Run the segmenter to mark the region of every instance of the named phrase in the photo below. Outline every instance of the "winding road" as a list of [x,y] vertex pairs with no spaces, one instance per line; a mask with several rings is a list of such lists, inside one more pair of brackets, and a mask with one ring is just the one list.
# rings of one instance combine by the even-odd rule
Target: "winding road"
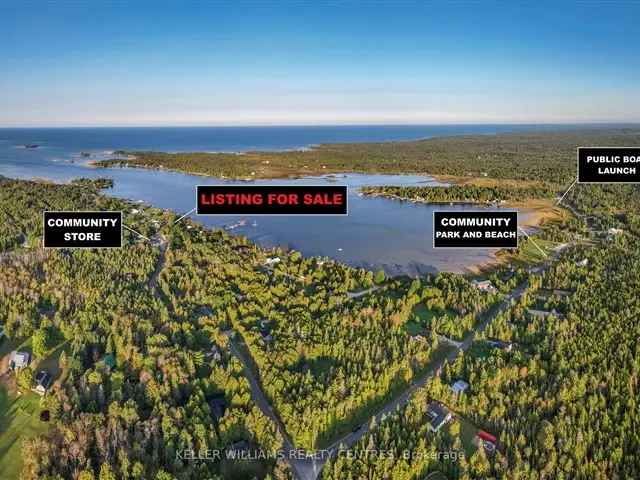
[[159,293],[157,289],[157,284],[159,275],[164,265],[166,258],[166,252],[168,248],[168,241],[164,237],[158,234],[152,238],[152,244],[159,246],[160,251],[158,259],[154,271],[150,277],[148,283],[149,288],[153,291],[156,298],[159,298]]
[[[371,419],[375,418],[376,425],[386,416],[392,413],[399,407],[406,405],[417,390],[421,388],[448,362],[454,361],[460,351],[466,351],[472,344],[477,334],[482,333],[500,313],[509,307],[512,301],[521,297],[529,285],[526,281],[505,296],[503,300],[482,314],[482,319],[475,330],[469,333],[462,342],[460,347],[454,349],[444,358],[433,365],[409,386],[406,390],[389,402],[365,422],[324,449],[313,452],[305,452],[295,448],[282,423],[270,405],[261,387],[260,383],[250,368],[251,360],[230,340],[229,344],[231,353],[239,359],[250,384],[252,397],[254,401],[265,415],[274,421],[284,440],[283,449],[285,459],[299,480],[313,480],[317,479],[326,461],[338,452],[339,448],[347,448],[353,445],[368,432]],[[544,268],[549,268],[550,261],[545,264]]]
[[[457,348],[453,349],[447,356],[434,364],[418,378],[404,391],[389,402],[365,422],[351,432],[338,439],[327,448],[313,452],[305,452],[295,448],[281,421],[273,410],[262,390],[260,383],[251,370],[251,362],[231,341],[229,342],[231,353],[239,359],[250,384],[252,397],[264,414],[273,420],[284,439],[283,449],[285,454],[285,458],[298,480],[316,480],[327,460],[337,453],[339,449],[351,447],[367,433],[372,419],[375,418],[375,423],[379,424],[384,417],[392,413],[399,407],[403,407],[408,403],[415,392],[426,384],[428,380],[436,375],[446,363],[454,361],[460,351],[464,352],[469,349],[477,335],[483,333],[496,317],[508,308],[514,300],[518,300],[528,288],[529,284],[525,281],[505,295],[504,299],[492,307],[487,311],[482,313],[476,328],[467,335]],[[546,271],[560,254],[557,250],[551,254],[542,265],[531,271],[539,273]],[[349,300],[357,298],[377,290],[379,287],[375,286],[360,292],[347,294]],[[563,205],[576,215],[586,217],[581,214],[571,205],[567,202]],[[587,227],[590,235],[594,233],[593,227],[587,223]],[[579,243],[574,240],[571,244]]]

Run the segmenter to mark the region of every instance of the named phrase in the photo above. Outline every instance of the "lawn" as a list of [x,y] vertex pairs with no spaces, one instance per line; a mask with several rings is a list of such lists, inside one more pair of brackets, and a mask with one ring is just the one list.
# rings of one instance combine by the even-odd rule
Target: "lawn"
[[460,423],[460,435],[463,447],[465,449],[465,453],[467,457],[471,457],[478,447],[474,444],[474,440],[478,432],[478,428],[470,422],[463,418],[459,417],[458,420]]
[[467,354],[477,358],[485,358],[491,355],[493,349],[484,339],[479,341],[474,341],[471,346],[467,352]]
[[[553,254],[553,248],[557,246],[558,243],[535,237],[533,240],[528,238],[520,238],[517,253],[510,255],[510,259],[514,264],[526,267],[538,264],[547,260],[549,256]],[[540,250],[542,250],[545,254],[544,256]]]
[[3,336],[0,340],[0,358],[3,357],[11,352],[17,344],[17,343],[9,339],[5,336]]
[[448,315],[454,317],[457,315],[453,310],[447,309],[443,311],[441,310],[428,309],[424,303],[421,302],[414,306],[412,312],[413,316],[404,326],[406,332],[411,336],[420,334],[425,335],[429,329],[432,321],[435,316],[439,316]]
[[3,386],[0,386],[0,478],[9,480],[18,478],[22,467],[22,458],[21,453],[22,441],[46,432],[49,425],[39,420],[39,408],[40,396],[30,392],[17,397],[12,397]]
[[31,347],[30,349],[31,341],[31,337],[29,337],[25,340],[13,339],[9,339],[8,337],[4,336],[0,342],[0,359],[15,350],[26,350],[31,352]]
[[450,355],[456,348],[448,344],[439,343],[435,350],[431,354],[429,358],[429,366],[437,364]]
[[413,320],[410,320],[405,323],[404,328],[405,332],[409,335],[413,336],[418,335],[426,335],[427,329],[422,325]]
[[412,312],[417,318],[418,322],[424,325],[428,325],[437,312],[433,310],[427,308],[424,303],[420,302],[414,307]]
[[[477,427],[463,417],[456,416],[455,420],[460,426],[460,434],[459,434],[466,457],[469,458],[474,454],[478,447],[474,444],[474,440],[479,430]],[[450,429],[453,422],[447,425],[447,432],[450,433]]]
[[45,370],[51,375],[54,380],[56,380],[60,377],[61,371],[59,365],[59,358],[63,351],[69,354],[70,352],[70,348],[68,342],[64,341],[49,350],[42,359],[38,361],[34,368],[34,371]]

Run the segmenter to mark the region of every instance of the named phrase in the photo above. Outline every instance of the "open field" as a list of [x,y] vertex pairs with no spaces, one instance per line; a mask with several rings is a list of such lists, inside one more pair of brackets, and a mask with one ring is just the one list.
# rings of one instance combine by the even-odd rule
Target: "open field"
[[41,397],[31,392],[16,396],[11,395],[4,387],[0,385],[0,478],[18,478],[22,465],[21,449],[23,440],[46,432],[49,424],[42,422],[39,418],[39,403]]
[[451,428],[453,423],[459,423],[459,436],[467,458],[469,458],[474,454],[477,449],[477,445],[473,442],[479,430],[475,425],[463,417],[456,415],[451,423],[447,425],[447,431],[451,434]]

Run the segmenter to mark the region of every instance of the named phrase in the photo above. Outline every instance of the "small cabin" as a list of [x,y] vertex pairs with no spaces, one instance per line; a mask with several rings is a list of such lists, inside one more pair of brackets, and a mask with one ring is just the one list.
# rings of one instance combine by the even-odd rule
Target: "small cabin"
[[527,312],[533,317],[541,318],[545,318],[552,315],[559,318],[563,318],[563,315],[558,312],[554,309],[551,311],[532,309],[527,309]]
[[14,370],[18,370],[28,366],[30,364],[31,358],[30,354],[28,352],[16,351],[12,351],[10,358],[10,367]]
[[495,348],[508,352],[512,351],[513,347],[513,343],[500,340],[487,340],[487,344],[493,348]]
[[491,281],[489,280],[480,281],[474,280],[472,283],[477,289],[484,292],[491,293],[496,292],[497,290],[493,285]]
[[477,443],[482,446],[487,454],[492,454],[495,452],[497,443],[497,438],[487,432],[480,430],[477,435]]
[[281,262],[281,259],[278,257],[270,257],[268,258],[267,258],[264,264],[265,266],[270,267],[275,265]]
[[33,391],[42,396],[46,395],[47,392],[52,382],[52,378],[50,374],[42,369],[37,375],[35,381],[36,381],[36,385]]
[[466,381],[462,380],[458,380],[450,387],[454,395],[458,395],[467,391],[470,385]]

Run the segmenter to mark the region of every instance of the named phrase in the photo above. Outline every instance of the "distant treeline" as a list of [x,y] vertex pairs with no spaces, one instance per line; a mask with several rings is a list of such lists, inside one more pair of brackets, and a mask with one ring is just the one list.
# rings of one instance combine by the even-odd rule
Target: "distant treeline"
[[80,178],[72,179],[70,184],[76,185],[94,188],[99,190],[102,189],[108,189],[113,187],[114,183],[113,179],[109,178],[102,178],[104,177],[94,179],[82,177]]
[[96,163],[101,166],[126,165],[175,170],[199,174],[235,178],[271,178],[301,175],[349,172],[372,173],[407,173],[522,180],[543,181],[566,185],[576,179],[576,147],[586,145],[628,146],[640,143],[640,128],[598,129],[592,128],[559,132],[537,132],[491,135],[457,136],[434,138],[419,141],[339,144],[325,144],[309,150],[278,152],[250,152],[243,154],[205,153],[116,152],[120,158]]
[[367,195],[376,195],[430,203],[450,202],[488,203],[502,201],[516,201],[543,198],[552,198],[558,190],[545,184],[523,187],[495,186],[455,185],[448,187],[378,186],[364,187],[361,191]]

